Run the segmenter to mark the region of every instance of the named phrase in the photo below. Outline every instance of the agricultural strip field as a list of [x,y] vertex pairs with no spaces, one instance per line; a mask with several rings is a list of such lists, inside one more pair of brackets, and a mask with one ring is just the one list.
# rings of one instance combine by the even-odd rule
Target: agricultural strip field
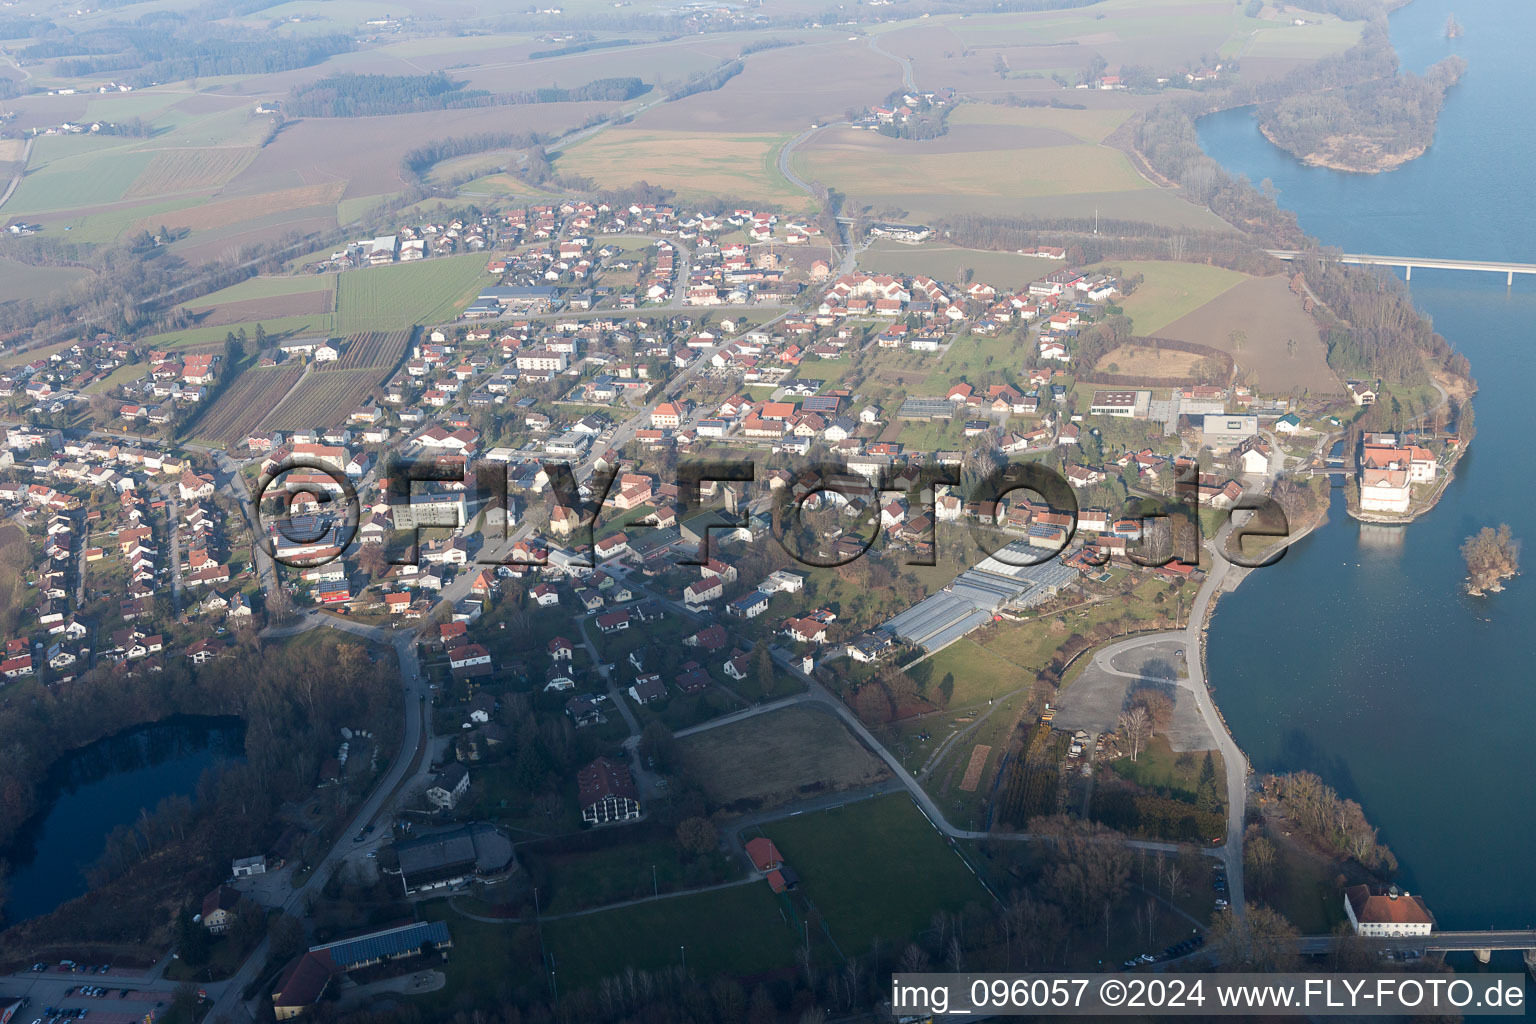
[[794,208],[807,208],[810,200],[777,172],[777,151],[789,136],[774,134],[719,134],[699,135],[683,132],[614,128],[568,149],[557,158],[559,173],[589,177],[603,187],[625,187],[641,180],[691,196],[723,195],[771,202]]
[[225,184],[239,173],[254,157],[257,150],[253,147],[231,146],[224,147],[165,150],[156,153],[147,167],[124,193],[125,198],[153,197],[214,188]]
[[802,879],[799,892],[821,912],[833,938],[846,956],[863,954],[877,938],[892,940],[917,934],[930,926],[935,911],[961,912],[967,904],[989,905],[992,900],[964,862],[920,812],[906,793],[883,796],[767,824],[761,828]]
[[754,807],[773,806],[809,793],[858,787],[882,780],[890,773],[833,716],[811,708],[791,707],[689,736],[679,741],[680,753],[691,775],[698,780],[711,800],[724,805],[750,801]]
[[170,228],[200,232],[223,228],[254,219],[258,216],[317,207],[334,207],[345,187],[343,183],[331,182],[273,191],[259,196],[226,199],[200,204],[154,217],[145,218],[139,222],[148,231],[162,224]]
[[383,371],[381,379],[401,360],[414,333],[410,328],[391,332],[371,332],[355,335],[348,339],[341,357],[333,363],[317,363],[315,369],[326,372],[365,370],[371,369]]
[[338,279],[336,331],[348,334],[372,330],[386,330],[410,325],[451,321],[473,298],[479,288],[492,279],[485,272],[487,256],[480,254],[466,254],[345,272]]
[[328,428],[343,422],[349,413],[380,386],[380,372],[378,368],[358,370],[339,370],[309,373],[276,408],[270,408],[259,424],[261,430],[288,430],[304,428]]
[[230,445],[241,442],[281,400],[298,381],[303,373],[303,367],[294,365],[268,368],[254,368],[243,371],[225,389],[194,426],[196,436]]

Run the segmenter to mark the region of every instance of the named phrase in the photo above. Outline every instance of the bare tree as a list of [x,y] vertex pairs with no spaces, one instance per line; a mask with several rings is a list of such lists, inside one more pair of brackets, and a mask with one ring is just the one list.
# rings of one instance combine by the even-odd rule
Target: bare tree
[[1151,731],[1151,718],[1144,706],[1138,703],[1120,714],[1118,722],[1120,728],[1131,748],[1131,761],[1135,762]]

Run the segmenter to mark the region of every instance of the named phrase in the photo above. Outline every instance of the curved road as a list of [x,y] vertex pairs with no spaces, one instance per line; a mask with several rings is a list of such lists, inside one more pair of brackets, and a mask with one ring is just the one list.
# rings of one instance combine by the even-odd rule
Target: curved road
[[[430,722],[424,711],[426,694],[415,649],[416,631],[394,632],[312,612],[299,623],[262,632],[265,637],[285,637],[326,626],[395,648],[404,692],[404,722],[401,745],[387,771],[339,834],[337,842],[311,871],[304,884],[292,890],[279,909],[300,919],[307,917],[308,897],[318,893],[328,878],[352,850],[345,837],[372,822],[387,806],[414,766],[418,754],[426,750],[430,742]],[[242,1005],[241,992],[257,979],[270,954],[269,940],[264,937],[216,997],[207,1019],[229,1021],[240,1019],[232,1014]]]
[[911,59],[898,56],[886,50],[880,45],[878,36],[870,36],[869,41],[869,49],[897,62],[902,68],[903,87],[910,92],[916,91],[915,73]]

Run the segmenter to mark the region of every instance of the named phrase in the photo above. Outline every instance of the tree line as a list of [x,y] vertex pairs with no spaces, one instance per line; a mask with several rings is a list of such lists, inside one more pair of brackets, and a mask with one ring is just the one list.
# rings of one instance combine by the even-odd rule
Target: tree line
[[285,112],[296,117],[344,117],[376,116],[492,106],[566,102],[624,101],[642,94],[649,88],[637,77],[617,77],[598,79],[576,88],[551,88],[500,93],[479,89],[466,89],[467,81],[450,79],[443,71],[424,75],[336,74],[296,87],[286,101]]
[[685,82],[667,90],[667,102],[675,101],[700,93],[718,90],[744,70],[744,62],[738,58],[725,62],[713,70],[694,74]]
[[312,66],[354,47],[354,41],[347,35],[283,36],[229,29],[210,32],[205,23],[179,15],[163,14],[143,17],[131,25],[116,24],[78,34],[57,30],[19,51],[23,60],[41,60],[65,57],[54,66],[57,74],[68,79],[122,71],[133,71],[125,79],[136,86],[200,77],[232,75],[254,76]]

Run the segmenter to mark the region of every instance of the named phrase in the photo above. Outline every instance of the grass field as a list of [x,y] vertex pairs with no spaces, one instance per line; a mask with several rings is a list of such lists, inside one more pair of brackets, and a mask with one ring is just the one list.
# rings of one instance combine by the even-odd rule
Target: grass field
[[988,905],[991,899],[967,866],[903,792],[766,824],[762,829],[802,878],[800,892],[824,917],[832,937],[846,956],[861,955],[879,937],[889,949],[929,928],[935,911],[959,912],[969,903]]
[[958,708],[977,704],[1031,684],[1038,669],[1020,665],[972,640],[963,638],[913,668],[923,668],[926,675],[925,686],[928,692],[936,692],[947,676],[953,676],[953,689],[949,704]]
[[556,163],[559,173],[589,177],[604,187],[623,187],[639,181],[671,189],[688,196],[728,196],[762,200],[794,208],[805,208],[810,199],[793,187],[776,169],[777,151],[789,137],[778,134],[699,134],[671,131],[644,131],[618,127],[598,135],[560,154]]
[[685,954],[690,972],[703,978],[716,974],[746,975],[794,965],[798,936],[781,915],[779,902],[764,881],[545,923],[543,936],[557,966],[561,986],[570,989],[587,986],[629,967],[654,970],[680,964]]
[[678,742],[686,765],[711,799],[724,805],[743,800],[757,801],[770,807],[808,793],[857,787],[879,781],[889,774],[880,762],[861,745],[834,716],[812,708],[792,707],[690,736]]
[[269,335],[275,341],[286,337],[327,334],[331,333],[334,317],[330,314],[267,318],[243,324],[225,324],[187,328],[148,337],[143,341],[147,347],[174,349],[221,346],[229,332],[243,326],[251,336],[258,321]]
[[746,863],[739,857],[719,849],[709,857],[687,861],[667,830],[650,834],[659,838],[642,842],[628,842],[603,849],[550,854],[533,845],[519,855],[530,876],[540,879],[543,913],[557,914],[652,896],[655,891],[668,892],[744,877]]
[[1132,191],[1154,188],[1130,164],[1124,154],[1107,147],[1085,144],[1037,147],[1025,150],[925,153],[909,142],[901,147],[875,133],[849,131],[828,132],[814,144],[795,151],[796,172],[808,180],[820,180],[844,192],[862,197],[933,193],[936,185],[950,196],[1035,197],[1090,193]]
[[1206,304],[1247,279],[1246,275],[1223,268],[1200,264],[1159,261],[1116,263],[1123,275],[1140,273],[1145,278],[1133,293],[1119,302],[1132,320],[1136,335],[1153,336],[1165,326]]
[[38,151],[43,148],[40,142],[34,151],[33,163],[5,208],[8,215],[39,213],[77,209],[121,200],[127,191],[151,162],[152,154],[106,152],[83,156],[60,162],[58,166],[38,165]]
[[942,396],[956,381],[965,380],[975,385],[981,385],[998,376],[1006,366],[1017,370],[1022,364],[1025,348],[1010,332],[990,337],[966,334],[954,340],[940,361],[931,371],[919,390],[922,394]]
[[943,280],[956,280],[960,269],[972,269],[975,280],[988,283],[999,289],[1021,287],[1042,276],[1061,268],[1061,262],[1039,257],[1008,252],[972,249],[940,243],[905,244],[886,241],[877,241],[859,255],[859,267],[871,273],[925,274]]
[[492,279],[485,272],[486,256],[481,253],[454,256],[352,271],[341,274],[338,284],[336,330],[347,334],[373,330],[385,330],[412,325],[451,321],[474,296],[476,290]]

